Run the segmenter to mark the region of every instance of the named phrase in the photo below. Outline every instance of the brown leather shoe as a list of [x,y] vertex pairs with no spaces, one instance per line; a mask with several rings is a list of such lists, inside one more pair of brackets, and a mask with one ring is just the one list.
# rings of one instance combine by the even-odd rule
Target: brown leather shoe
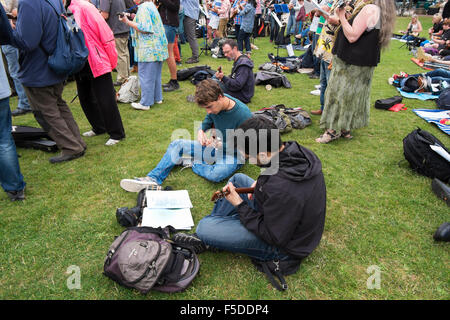
[[319,110],[313,110],[309,111],[312,113],[310,114],[317,115],[322,115],[322,110],[318,109]]

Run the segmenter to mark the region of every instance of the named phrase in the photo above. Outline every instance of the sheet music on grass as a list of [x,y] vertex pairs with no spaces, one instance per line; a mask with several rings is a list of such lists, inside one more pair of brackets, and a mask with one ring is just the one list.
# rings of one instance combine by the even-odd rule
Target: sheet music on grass
[[146,192],[147,204],[147,208],[170,208],[174,209],[183,208],[191,208],[193,207],[189,197],[188,190],[179,190],[161,191],[147,190]]
[[142,221],[141,226],[147,226],[156,228],[161,227],[163,228],[169,225],[179,230],[190,230],[194,225],[192,215],[190,209],[193,207],[187,190],[161,191],[146,190],[147,205],[143,211]]

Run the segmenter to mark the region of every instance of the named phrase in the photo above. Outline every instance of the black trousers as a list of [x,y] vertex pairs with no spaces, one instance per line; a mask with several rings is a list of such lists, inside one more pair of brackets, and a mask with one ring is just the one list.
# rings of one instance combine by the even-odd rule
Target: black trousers
[[86,62],[84,68],[74,76],[76,82],[79,100],[83,111],[93,130],[97,134],[108,133],[111,139],[120,140],[125,138],[125,132],[123,126],[121,117],[116,100],[116,93],[113,84],[111,73],[106,73],[94,79],[88,62]]

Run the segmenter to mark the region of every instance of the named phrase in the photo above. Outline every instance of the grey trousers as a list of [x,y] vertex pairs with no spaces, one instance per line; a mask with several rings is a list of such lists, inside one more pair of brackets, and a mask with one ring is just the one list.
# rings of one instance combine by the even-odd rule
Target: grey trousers
[[36,119],[41,126],[55,142],[63,155],[70,155],[82,152],[87,146],[80,134],[79,128],[66,102],[62,99],[63,83],[51,86],[43,87],[28,87],[24,86],[25,91]]
[[186,38],[190,46],[192,53],[192,57],[197,58],[199,57],[199,49],[197,40],[195,32],[196,28],[196,20],[187,16],[184,16],[184,22],[183,20],[184,26],[184,30]]

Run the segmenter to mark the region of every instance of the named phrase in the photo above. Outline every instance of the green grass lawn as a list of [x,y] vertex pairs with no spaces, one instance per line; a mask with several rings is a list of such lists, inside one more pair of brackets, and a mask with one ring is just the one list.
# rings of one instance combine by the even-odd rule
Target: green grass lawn
[[[450,220],[449,207],[431,191],[431,179],[416,174],[410,170],[403,156],[402,139],[417,126],[429,131],[449,147],[449,137],[414,114],[413,108],[435,108],[434,101],[403,100],[409,110],[396,113],[372,108],[369,127],[353,131],[354,139],[350,141],[339,140],[327,145],[319,145],[313,140],[320,135],[319,117],[313,116],[313,125],[284,135],[283,140],[295,140],[314,151],[322,161],[327,188],[327,213],[324,233],[320,246],[304,261],[297,274],[286,277],[290,289],[283,293],[276,291],[261,273],[256,270],[246,256],[236,254],[207,252],[200,255],[201,267],[199,275],[185,292],[176,294],[149,293],[146,297],[135,291],[124,288],[102,275],[104,258],[111,243],[123,230],[115,218],[116,207],[135,206],[136,194],[126,192],[118,186],[121,179],[144,175],[157,164],[171,140],[174,129],[187,129],[194,138],[194,122],[203,120],[204,110],[186,101],[186,96],[193,93],[195,87],[188,81],[180,82],[181,90],[164,94],[164,103],[153,107],[148,111],[136,111],[127,104],[119,105],[127,137],[123,142],[111,147],[103,146],[108,137],[104,135],[84,139],[88,145],[86,156],[74,161],[53,165],[48,161],[52,154],[30,149],[19,149],[21,169],[27,183],[26,200],[21,203],[11,203],[4,192],[0,194],[0,299],[407,299],[449,299],[449,244],[433,242],[432,235],[440,224]],[[256,86],[255,96],[249,106],[252,111],[281,102],[289,107],[302,107],[308,111],[319,108],[319,97],[310,94],[319,80],[312,80],[303,74],[285,74],[292,84],[292,89],[279,88],[267,92],[263,86]],[[390,49],[383,53],[381,62],[375,71],[371,99],[389,98],[399,93],[387,81],[392,74],[402,71],[413,73],[424,71],[410,61],[411,54],[399,41],[392,41]],[[211,193],[224,185],[208,182],[188,170],[176,168],[163,185],[188,190],[193,204],[192,212],[195,224],[212,209]],[[253,57],[256,67],[268,61],[267,53],[277,51],[267,38],[259,38],[254,42],[260,49],[254,51]],[[82,132],[91,130],[77,99],[70,106]],[[78,266],[81,273],[81,288],[70,290],[66,284],[71,274],[66,272],[70,266]],[[227,75],[231,69],[231,62],[202,55],[200,62],[216,69],[220,64]],[[368,289],[366,283],[372,272],[366,272],[370,266],[377,266],[381,272],[379,289]],[[12,119],[14,125],[38,126],[31,114]],[[77,94],[73,81],[64,89],[64,99],[69,102]],[[260,171],[255,165],[245,165],[240,171],[255,179]],[[406,28],[409,18],[398,18],[396,31]],[[420,17],[425,31],[431,26],[431,17]],[[182,46],[183,60],[191,55],[188,44]],[[168,69],[164,64],[163,83],[169,80]],[[16,108],[18,98],[11,98],[11,108]],[[280,55],[287,56],[286,50],[280,49]]]

